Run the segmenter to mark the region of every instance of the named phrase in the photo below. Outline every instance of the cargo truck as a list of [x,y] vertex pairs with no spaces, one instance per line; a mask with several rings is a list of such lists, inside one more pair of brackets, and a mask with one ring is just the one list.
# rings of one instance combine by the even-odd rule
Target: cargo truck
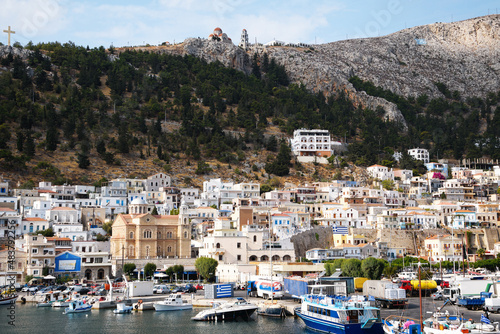
[[[400,280],[400,288],[405,290],[407,296],[419,296],[419,280]],[[421,284],[422,296],[429,295],[437,290],[437,285],[436,281],[432,280],[421,280]]]
[[406,297],[406,290],[399,288],[399,284],[395,284],[390,281],[376,280],[366,280],[363,285],[363,295],[374,298],[378,305],[378,306],[387,308],[400,307],[405,307],[408,301]]
[[452,303],[456,303],[459,297],[471,297],[480,296],[481,292],[488,291],[490,286],[494,283],[492,280],[463,280],[461,281],[456,281],[451,287],[443,289],[443,295],[444,299],[449,299]]
[[265,299],[276,298],[282,298],[284,293],[283,289],[283,285],[278,281],[262,280],[255,281],[248,281],[247,286],[247,292],[250,297],[261,297]]

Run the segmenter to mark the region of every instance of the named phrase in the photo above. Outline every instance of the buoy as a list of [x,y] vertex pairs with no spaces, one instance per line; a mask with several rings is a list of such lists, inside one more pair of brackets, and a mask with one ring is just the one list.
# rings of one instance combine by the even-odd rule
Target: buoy
[[143,302],[141,298],[139,301],[138,299],[138,304],[142,304]]

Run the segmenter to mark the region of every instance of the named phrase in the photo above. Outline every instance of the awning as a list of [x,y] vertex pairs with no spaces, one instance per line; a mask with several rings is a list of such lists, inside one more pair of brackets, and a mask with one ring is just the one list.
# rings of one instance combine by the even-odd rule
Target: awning
[[168,275],[164,273],[160,272],[161,273],[156,273],[155,272],[154,277],[161,277],[159,278],[164,277],[168,277]]
[[55,279],[57,278],[51,275],[46,275],[48,276],[43,277],[43,279],[50,280]]

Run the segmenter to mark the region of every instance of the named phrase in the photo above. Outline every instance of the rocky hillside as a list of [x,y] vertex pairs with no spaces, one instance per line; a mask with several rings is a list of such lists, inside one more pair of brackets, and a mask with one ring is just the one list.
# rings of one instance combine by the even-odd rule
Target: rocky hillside
[[[430,98],[443,96],[434,83],[440,82],[446,85],[450,91],[458,91],[463,97],[484,96],[490,92],[496,92],[500,84],[500,15],[490,15],[452,23],[438,23],[410,28],[382,37],[346,40],[304,48],[274,46],[265,48],[266,52],[279,63],[285,66],[291,79],[296,82],[302,82],[310,89],[317,92],[321,91],[328,95],[343,91],[357,104],[374,109],[378,106],[383,106],[390,119],[404,122],[403,116],[394,104],[381,98],[369,96],[363,92],[357,92],[348,80],[354,75],[364,80],[403,96],[418,96],[426,93]],[[162,52],[194,55],[209,61],[219,61],[227,66],[249,72],[254,51],[262,54],[263,50],[250,50],[247,54],[235,45],[210,41],[202,39],[187,39],[181,47],[163,47]]]

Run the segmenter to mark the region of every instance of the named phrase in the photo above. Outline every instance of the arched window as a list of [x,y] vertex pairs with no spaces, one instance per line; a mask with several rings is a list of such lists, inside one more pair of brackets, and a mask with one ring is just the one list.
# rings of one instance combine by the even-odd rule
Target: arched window
[[284,255],[283,257],[283,261],[287,262],[291,261],[291,257],[288,255]]
[[275,255],[272,257],[272,261],[280,261],[280,256],[279,255]]
[[249,261],[257,261],[258,260],[257,256],[253,255],[249,257]]
[[129,239],[134,239],[134,232],[130,232],[129,235]]
[[216,246],[216,248],[220,248],[220,243],[217,243]]
[[85,272],[85,277],[87,280],[91,280],[92,278],[92,273],[91,269],[87,269]]
[[162,232],[157,232],[157,239],[161,239],[162,234],[160,233]]
[[151,237],[152,239],[152,232],[149,230],[145,230],[143,234],[144,238],[150,239]]
[[172,247],[170,246],[167,247],[167,252],[170,253],[172,252]]
[[188,237],[188,233],[186,230],[184,233],[184,238],[187,239]]
[[167,239],[171,239],[172,237],[172,232],[167,232]]
[[99,279],[104,279],[104,268],[103,270],[102,268],[98,270],[97,277]]
[[262,257],[261,255],[261,261],[269,261],[269,257],[267,255],[263,255]]
[[162,256],[161,247],[162,246],[157,246],[157,254],[155,255],[159,256]]

